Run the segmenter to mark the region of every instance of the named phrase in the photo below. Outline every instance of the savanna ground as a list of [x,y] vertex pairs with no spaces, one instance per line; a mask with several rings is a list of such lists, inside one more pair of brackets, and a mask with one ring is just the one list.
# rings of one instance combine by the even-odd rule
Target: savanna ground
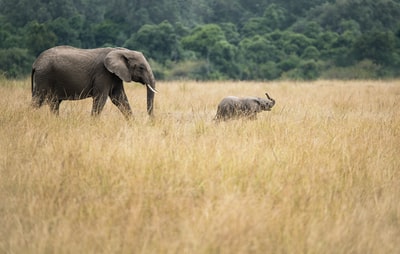
[[[2,80],[0,87],[0,253],[400,253],[400,81],[372,81],[258,82],[159,82],[154,121],[145,115],[145,88],[137,84],[125,85],[136,119],[128,123],[109,100],[102,114],[97,120],[90,117],[91,100],[61,103],[59,118],[50,114],[48,105],[36,111],[30,108],[30,81],[12,81]],[[226,95],[263,95],[266,90],[278,102],[271,112],[260,113],[256,121],[238,120],[216,124],[212,121],[218,102]]]

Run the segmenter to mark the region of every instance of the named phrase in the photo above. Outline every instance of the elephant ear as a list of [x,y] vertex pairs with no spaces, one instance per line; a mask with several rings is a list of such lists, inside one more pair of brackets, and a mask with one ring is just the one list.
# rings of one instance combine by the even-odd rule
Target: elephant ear
[[116,50],[114,50],[107,54],[104,61],[104,64],[107,70],[116,75],[121,79],[126,82],[128,82],[132,81],[132,78],[127,65],[128,60],[126,58],[124,54],[124,50],[120,49]]
[[261,108],[263,107],[261,98],[257,97],[254,97],[252,101],[256,104],[254,105],[258,105],[255,107],[256,112],[261,112]]
[[252,100],[255,104],[260,105],[261,105],[261,98],[255,97],[253,97]]

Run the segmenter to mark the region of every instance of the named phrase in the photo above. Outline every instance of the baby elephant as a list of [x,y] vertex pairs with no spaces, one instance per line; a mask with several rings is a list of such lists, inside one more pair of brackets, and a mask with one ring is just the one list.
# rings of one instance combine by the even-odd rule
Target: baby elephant
[[216,115],[214,120],[219,121],[223,120],[224,121],[231,119],[244,118],[255,120],[257,117],[257,113],[264,111],[270,111],[275,104],[275,100],[270,97],[266,92],[265,94],[267,98],[251,97],[240,97],[230,96],[226,97],[219,103]]

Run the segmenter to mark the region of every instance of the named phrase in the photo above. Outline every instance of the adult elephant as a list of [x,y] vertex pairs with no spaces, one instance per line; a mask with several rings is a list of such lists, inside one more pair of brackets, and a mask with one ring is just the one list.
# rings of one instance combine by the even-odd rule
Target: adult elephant
[[46,102],[49,104],[51,112],[58,114],[60,103],[64,100],[76,100],[93,97],[92,115],[99,115],[104,107],[108,97],[110,97],[112,103],[116,105],[126,118],[131,118],[132,112],[123,85],[123,81],[128,82],[132,81],[141,83],[147,86],[147,111],[149,115],[152,115],[154,105],[155,83],[155,79],[149,64],[142,53],[122,48],[110,48],[80,49],[68,46],[59,46],[49,49],[40,54],[33,64],[31,76],[32,92],[32,105],[37,108],[41,106]]

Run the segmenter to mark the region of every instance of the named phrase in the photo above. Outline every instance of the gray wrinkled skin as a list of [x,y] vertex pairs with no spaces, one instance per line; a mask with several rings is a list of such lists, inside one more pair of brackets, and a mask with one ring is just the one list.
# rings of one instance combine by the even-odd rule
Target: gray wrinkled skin
[[123,85],[123,81],[128,82],[135,81],[147,86],[147,111],[150,116],[153,110],[153,105],[155,86],[155,81],[153,73],[147,61],[141,52],[134,51],[123,48],[108,48],[82,49],[66,46],[58,46],[47,50],[40,54],[33,64],[31,76],[32,92],[32,106],[38,108],[45,103],[49,104],[51,112],[58,115],[60,103],[64,100],[77,100],[92,97],[93,99],[92,115],[99,115],[103,109],[107,99],[109,97],[114,105],[121,111],[126,118],[131,118],[132,112]]
[[269,97],[270,96],[266,93],[267,98],[251,97],[242,97],[230,96],[226,97],[219,103],[216,115],[214,119],[216,121],[225,121],[230,119],[234,119],[243,118],[253,120],[257,119],[257,113],[264,111],[270,111],[275,104],[275,100]]

